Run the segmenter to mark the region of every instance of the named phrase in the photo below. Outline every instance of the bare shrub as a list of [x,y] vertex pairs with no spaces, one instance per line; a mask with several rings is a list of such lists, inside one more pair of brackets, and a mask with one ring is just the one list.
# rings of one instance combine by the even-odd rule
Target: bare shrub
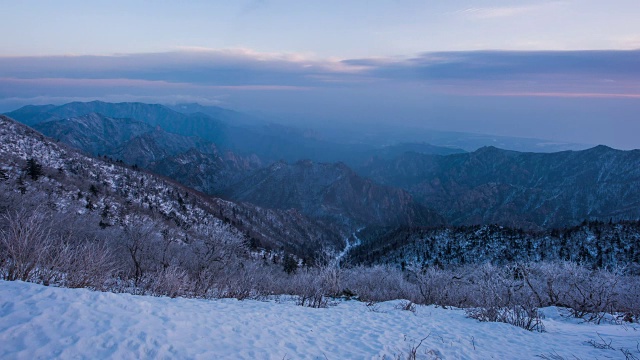
[[[432,335],[430,334],[425,337],[419,340],[411,339],[411,344],[408,351],[400,351],[400,353],[395,355],[394,360],[416,360],[420,358],[418,355],[422,354],[426,355],[431,359],[441,359],[439,351],[433,350],[426,350],[419,352],[419,350],[422,346],[425,340],[426,340]],[[404,341],[410,341],[405,334]]]
[[597,349],[601,349],[616,350],[610,345],[612,344],[612,340],[606,341],[598,332],[597,334],[600,340],[598,341],[592,339],[592,340],[587,341],[587,343]]
[[397,299],[407,299],[415,302],[419,302],[419,293],[416,286],[408,282],[400,270],[392,267],[376,265],[371,267],[356,267],[343,270],[342,279],[342,285],[356,294],[361,301],[372,301],[376,302]]
[[[624,348],[620,348],[622,349],[619,349],[625,357],[626,360],[637,360],[640,358],[634,354],[631,350]],[[638,351],[639,352],[640,354],[640,351]]]
[[150,288],[154,294],[168,296],[173,298],[187,294],[187,288],[189,284],[189,279],[186,271],[176,266],[170,266],[153,275],[153,280],[151,283]]
[[5,279],[11,281],[18,280],[29,281],[38,267],[43,265],[53,245],[51,237],[51,224],[44,213],[36,209],[36,211],[31,211],[21,210],[3,215],[2,220],[6,224],[5,229],[0,230],[0,240],[2,256],[5,260],[3,266],[4,269],[3,274]]
[[[612,345],[612,340],[605,340],[598,332],[597,334],[600,340],[590,340],[586,342],[588,344],[592,346],[597,349],[606,350],[616,350]],[[618,349],[624,355],[626,360],[637,360],[638,358],[634,353],[634,352],[626,348],[620,348]],[[638,353],[640,353],[640,341],[636,348]]]
[[516,326],[524,329],[530,331],[544,332],[545,329],[542,320],[542,316],[537,308],[530,308],[520,305],[516,305],[509,307],[470,308],[465,310],[468,317],[485,322],[501,322]]
[[121,245],[126,251],[130,260],[131,267],[131,271],[135,286],[139,286],[142,279],[146,271],[153,270],[153,267],[160,262],[153,258],[153,253],[158,247],[153,244],[159,244],[160,240],[160,235],[158,231],[159,225],[153,221],[144,221],[141,219],[137,219],[124,226],[124,235],[121,239]]
[[292,274],[287,274],[282,271],[278,274],[274,274],[272,282],[276,293],[293,295],[296,296],[296,305],[318,308],[328,307],[329,303],[329,299],[327,295],[328,290],[323,281],[322,273],[322,269],[314,268],[303,268]]
[[418,349],[422,346],[423,342],[429,338],[430,334],[429,334],[418,342],[413,344],[407,355],[407,360],[416,360],[417,358],[418,353]]
[[567,271],[572,271],[573,264],[565,262],[555,262],[551,263],[545,262],[539,263],[520,264],[519,269],[527,288],[531,292],[539,307],[550,306],[569,306],[563,301],[567,301],[568,284],[566,275]]
[[[554,352],[546,354],[541,354],[536,356],[544,360],[566,360],[568,359],[560,355],[556,352],[554,350]],[[578,360],[580,359],[574,356],[573,359]]]
[[618,282],[618,292],[616,306],[618,311],[624,313],[623,320],[627,322],[640,322],[640,276],[630,276],[628,275],[623,277]]
[[314,308],[327,308],[329,300],[325,295],[327,289],[324,285],[319,271],[315,269],[305,269],[293,275],[292,288],[292,292],[290,293],[297,295],[297,304],[301,306],[306,306]]
[[218,274],[217,286],[219,289],[219,297],[235,298],[241,300],[258,297],[265,294],[270,286],[269,281],[269,270],[262,267],[258,264],[250,262],[239,262],[237,263],[229,263],[225,269]]
[[514,273],[514,267],[499,267],[489,264],[484,264],[473,271],[469,272],[469,282],[474,286],[471,286],[473,300],[473,305],[488,308],[492,308],[507,307],[512,304],[518,302],[517,296],[524,286],[522,281],[517,273]]
[[209,297],[229,297],[243,299],[257,295],[258,289],[267,286],[270,282],[265,279],[266,274],[257,262],[246,261],[247,248],[242,238],[230,236],[228,232],[222,231],[218,228],[210,226],[199,230],[193,235],[196,238],[182,249],[183,255],[182,264],[188,271],[190,276],[193,280],[193,291],[196,296]]
[[640,303],[638,299],[640,292],[639,276],[623,275],[619,272],[602,269],[594,270],[569,262],[558,262],[556,263],[533,263],[523,266],[523,272],[527,287],[534,295],[539,306],[562,306],[570,309],[572,315],[589,321],[600,322],[604,319],[606,314],[613,314],[617,311],[633,314],[640,314]]
[[397,304],[395,308],[399,310],[408,311],[415,313],[416,311],[416,304],[410,301],[403,301],[398,304]]
[[468,303],[467,292],[463,289],[468,289],[469,285],[465,278],[462,271],[446,271],[435,268],[429,268],[425,270],[420,270],[412,269],[412,273],[421,298],[420,302],[427,305],[434,304],[439,305],[444,307],[449,306],[463,307]]
[[379,303],[371,301],[366,303],[366,308],[367,306],[368,311],[373,312],[381,312]]
[[88,241],[78,244],[64,244],[59,246],[56,256],[55,267],[50,267],[65,275],[61,283],[65,286],[72,288],[84,288],[88,287],[98,289],[103,289],[105,283],[112,278],[116,270],[116,267],[111,250],[104,244],[100,244],[93,241]]
[[617,295],[617,286],[620,279],[617,274],[604,270],[595,270],[591,271],[575,264],[567,264],[562,272],[564,283],[567,288],[560,300],[561,303],[567,304],[574,316],[589,321],[600,323],[607,313],[611,314],[615,312]]

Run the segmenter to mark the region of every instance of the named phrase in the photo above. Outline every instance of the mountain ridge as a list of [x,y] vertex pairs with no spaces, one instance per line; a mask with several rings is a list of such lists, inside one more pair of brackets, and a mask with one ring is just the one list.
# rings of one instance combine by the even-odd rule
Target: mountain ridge
[[[361,144],[345,144],[328,141],[312,134],[305,130],[269,122],[226,109],[199,106],[189,108],[195,112],[179,113],[180,106],[169,107],[158,104],[130,103],[109,103],[98,101],[84,103],[74,102],[57,106],[50,105],[40,106],[27,106],[8,113],[6,115],[31,126],[39,123],[97,113],[113,118],[128,118],[162,128],[167,132],[185,136],[197,136],[214,143],[223,151],[231,151],[239,155],[246,156],[258,155],[262,162],[268,163],[280,160],[295,161],[306,158],[324,162],[344,161],[353,165],[361,163],[379,151],[377,147]],[[443,152],[451,152],[449,148],[432,147],[430,151]]]
[[[167,226],[178,229],[182,237],[201,236],[209,231],[219,232],[219,236],[229,236],[265,248],[278,251],[288,251],[302,258],[312,258],[324,248],[341,249],[344,245],[344,234],[317,220],[310,219],[294,211],[284,211],[261,208],[248,204],[236,203],[202,194],[170,179],[100,158],[89,157],[64,144],[57,143],[38,132],[5,116],[0,114],[0,167],[2,171],[0,204],[13,211],[18,204],[34,203],[34,206],[47,206],[62,212],[72,212],[80,218],[85,218],[108,227],[118,227],[136,218],[151,223],[161,222]],[[32,176],[27,172],[29,160],[37,165]]]
[[369,225],[389,224],[394,225],[441,225],[445,222],[437,213],[415,203],[410,195],[402,190],[376,184],[370,180],[360,177],[344,163],[316,163],[309,160],[302,160],[293,164],[278,162],[264,169],[258,170],[251,175],[224,191],[225,195],[233,199],[281,209],[296,208],[309,216],[321,218],[332,218],[339,223],[349,219],[355,223],[347,224],[353,228]]
[[524,226],[530,228],[544,228],[575,225],[583,220],[636,219],[640,216],[640,150],[622,151],[603,146],[598,146],[587,150],[550,153],[527,153],[488,147],[484,147],[472,153],[443,156],[406,153],[393,160],[378,160],[359,169],[359,173],[380,183],[405,189],[420,202],[427,203],[454,224],[467,225],[497,223],[510,226]]

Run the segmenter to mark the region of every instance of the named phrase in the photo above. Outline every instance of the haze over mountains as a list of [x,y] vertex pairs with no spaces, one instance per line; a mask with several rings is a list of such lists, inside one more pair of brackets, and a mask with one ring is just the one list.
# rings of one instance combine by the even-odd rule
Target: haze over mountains
[[[287,251],[303,258],[324,247],[341,248],[344,244],[344,235],[327,224],[306,217],[294,209],[282,210],[271,210],[244,203],[235,203],[207,196],[168,179],[127,167],[120,163],[100,158],[92,158],[66,146],[46,138],[39,133],[0,114],[0,186],[4,191],[0,208],[11,212],[18,206],[42,206],[43,210],[50,209],[62,214],[73,214],[77,227],[88,231],[100,227],[115,231],[121,226],[135,228],[143,224],[168,232],[181,239],[185,244],[196,247],[197,239],[214,236],[217,240],[227,239],[231,241],[251,241],[253,246]],[[38,166],[31,174],[25,171],[29,162]],[[154,246],[150,243],[144,246]]]
[[[99,101],[85,102],[76,102],[60,105],[26,106],[5,114],[30,126],[40,122],[66,118],[95,113],[114,118],[130,118],[156,126],[160,126],[167,131],[183,135],[198,135],[216,143],[219,147],[236,146],[235,151],[240,152],[256,148],[264,156],[280,156],[277,160],[293,156],[284,150],[295,150],[299,152],[292,158],[321,156],[327,159],[334,155],[344,159],[344,154],[340,155],[340,150],[361,151],[385,146],[410,143],[427,144],[444,147],[444,149],[431,148],[435,153],[445,154],[461,150],[470,151],[489,145],[512,150],[523,151],[547,152],[584,149],[591,146],[582,144],[562,143],[539,139],[518,138],[489,135],[438,131],[398,126],[377,127],[351,126],[347,124],[340,128],[330,127],[314,129],[303,129],[290,125],[280,125],[280,123],[290,123],[290,119],[259,117],[213,106],[204,106],[197,104],[183,104],[172,106],[137,103],[108,103]],[[241,139],[259,141],[250,147]],[[281,146],[275,139],[286,144]],[[288,148],[296,144],[298,148]]]
[[199,191],[231,200],[279,210],[294,209],[307,216],[332,224],[347,233],[366,226],[421,226],[498,224],[529,229],[544,229],[577,225],[584,220],[620,220],[640,218],[640,151],[620,151],[601,146],[586,150],[551,153],[529,153],[486,147],[467,153],[459,148],[435,146],[425,143],[399,143],[389,146],[376,145],[353,138],[351,142],[329,142],[311,131],[271,124],[260,119],[225,109],[188,104],[174,107],[136,103],[113,104],[95,101],[88,103],[71,103],[60,106],[28,106],[7,114],[50,137],[93,155],[102,155],[164,175]]
[[[215,144],[196,136],[185,136],[167,132],[159,126],[153,126],[147,123],[129,119],[115,119],[96,113],[91,113],[86,115],[38,123],[34,125],[35,129],[57,140],[82,150],[94,156],[101,155],[124,161],[125,163],[149,169],[170,177],[178,177],[180,181],[198,190],[210,193],[217,193],[244,172],[260,167],[260,161],[256,156],[245,157],[237,156],[230,152],[221,153]],[[178,176],[182,171],[186,176]]]

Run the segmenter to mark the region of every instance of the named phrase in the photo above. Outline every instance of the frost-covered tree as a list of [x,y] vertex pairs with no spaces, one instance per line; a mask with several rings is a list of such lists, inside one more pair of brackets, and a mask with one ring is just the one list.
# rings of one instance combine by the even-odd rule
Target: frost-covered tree
[[19,280],[26,281],[31,280],[31,277],[38,266],[43,264],[52,247],[51,232],[51,225],[44,214],[37,211],[31,212],[23,210],[9,212],[3,215],[2,220],[6,227],[0,231],[0,243],[2,246],[1,250],[4,258],[6,270],[5,278],[8,280]]

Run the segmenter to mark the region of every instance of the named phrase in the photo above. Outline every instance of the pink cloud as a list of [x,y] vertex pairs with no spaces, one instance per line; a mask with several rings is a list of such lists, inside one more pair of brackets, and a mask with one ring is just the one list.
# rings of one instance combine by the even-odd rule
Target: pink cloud
[[150,80],[128,79],[121,78],[117,79],[83,79],[61,78],[32,78],[28,79],[12,78],[0,78],[0,83],[4,86],[21,87],[19,86],[40,87],[84,87],[97,88],[108,87],[112,88],[123,87],[129,87],[159,89],[171,89],[222,90],[275,91],[310,90],[310,87],[300,86],[272,85],[203,85],[181,82],[171,82],[159,80]]
[[621,99],[625,98],[630,99],[640,99],[640,93],[579,93],[557,92],[514,92],[510,93],[482,93],[477,95],[486,96],[493,96],[516,97],[548,97],[571,98],[617,98]]

